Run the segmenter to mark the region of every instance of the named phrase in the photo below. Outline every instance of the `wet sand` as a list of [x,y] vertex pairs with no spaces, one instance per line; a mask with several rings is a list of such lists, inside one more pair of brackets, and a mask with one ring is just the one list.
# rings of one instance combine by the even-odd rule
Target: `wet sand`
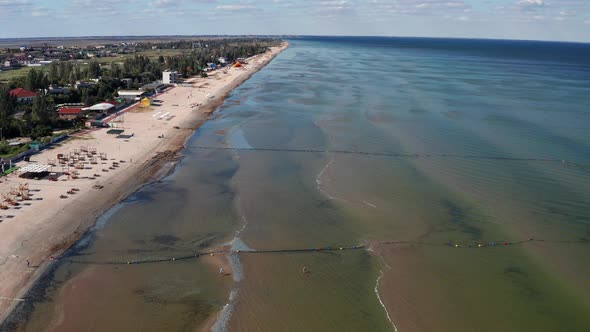
[[[0,192],[6,192],[18,185],[27,183],[33,198],[29,205],[20,204],[19,208],[1,212],[0,231],[3,237],[0,247],[0,298],[26,298],[27,291],[54,261],[51,257],[56,258],[78,240],[100,215],[145,184],[157,179],[171,170],[187,140],[223,101],[230,91],[248,79],[289,45],[285,44],[266,53],[249,58],[246,67],[222,69],[205,78],[192,78],[193,87],[175,87],[158,96],[163,102],[161,106],[154,106],[147,110],[135,109],[111,120],[133,137],[126,139],[118,139],[106,133],[106,129],[85,131],[52,149],[45,150],[30,159],[43,165],[60,153],[69,154],[84,147],[96,149],[97,154],[106,153],[106,160],[99,160],[96,165],[86,164],[85,169],[79,170],[79,179],[70,179],[64,174],[55,182],[44,180],[25,180],[13,175],[1,179]],[[0,321],[4,320],[20,301],[2,299],[0,303]],[[80,189],[70,194],[71,188]],[[27,268],[26,259],[31,263]],[[53,170],[61,171],[59,166]],[[62,194],[68,198],[59,198]],[[96,184],[102,189],[95,189]]]

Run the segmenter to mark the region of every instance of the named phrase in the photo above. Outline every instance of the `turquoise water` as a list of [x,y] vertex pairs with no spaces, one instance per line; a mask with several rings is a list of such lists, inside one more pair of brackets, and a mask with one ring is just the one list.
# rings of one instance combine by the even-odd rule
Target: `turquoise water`
[[[188,330],[203,326],[210,315],[223,310],[215,328],[242,331],[373,331],[398,329],[402,331],[555,331],[585,331],[590,329],[590,265],[585,264],[590,248],[590,46],[581,44],[452,40],[355,38],[311,38],[291,40],[291,47],[233,93],[218,111],[219,117],[206,123],[191,140],[174,175],[142,190],[120,207],[69,256],[70,261],[109,262],[184,256],[228,244],[237,250],[266,250],[367,245],[364,250],[300,253],[232,254],[233,276],[221,279],[214,264],[201,259],[142,265],[61,264],[38,291],[43,295],[29,311],[21,330]],[[84,290],[80,299],[68,297],[73,288]],[[528,239],[544,240],[502,246]],[[312,273],[301,274],[303,265]],[[477,247],[492,242],[499,246]]]

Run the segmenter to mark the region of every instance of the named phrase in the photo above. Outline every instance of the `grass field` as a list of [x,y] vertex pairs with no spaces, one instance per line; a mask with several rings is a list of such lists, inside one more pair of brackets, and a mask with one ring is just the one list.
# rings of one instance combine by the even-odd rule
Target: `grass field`
[[[110,57],[96,58],[96,61],[103,65],[109,65],[113,62],[123,62],[125,58],[132,57],[136,55],[141,55],[149,57],[151,59],[155,59],[161,56],[170,56],[179,55],[188,50],[182,49],[164,49],[162,50],[151,50],[139,52],[132,54],[127,54],[114,57]],[[49,70],[49,66],[45,66],[41,67],[23,67],[16,70],[0,71],[0,82],[6,82],[14,78],[26,76],[31,69],[34,68],[40,69],[46,72]],[[83,60],[84,61],[76,60],[69,60],[82,65],[85,66],[93,59]]]
[[7,81],[8,81],[14,78],[26,76],[31,69],[34,68],[43,69],[45,72],[47,69],[47,67],[23,67],[21,68],[16,70],[2,71],[0,73],[0,82]]

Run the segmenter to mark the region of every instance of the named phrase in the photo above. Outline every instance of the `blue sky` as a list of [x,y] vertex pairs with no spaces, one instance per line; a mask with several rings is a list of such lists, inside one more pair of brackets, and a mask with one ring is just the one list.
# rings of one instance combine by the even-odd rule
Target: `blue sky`
[[123,35],[180,34],[285,34],[415,36],[560,40],[590,42],[590,0],[241,0],[0,0],[0,38],[52,36]]

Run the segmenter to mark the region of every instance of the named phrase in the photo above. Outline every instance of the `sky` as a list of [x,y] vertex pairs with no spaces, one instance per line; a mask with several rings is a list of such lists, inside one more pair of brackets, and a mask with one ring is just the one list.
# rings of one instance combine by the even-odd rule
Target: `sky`
[[445,37],[523,39],[590,42],[590,0],[312,0],[0,0],[0,38],[79,36],[146,35],[217,35],[232,34],[301,35],[347,35]]

